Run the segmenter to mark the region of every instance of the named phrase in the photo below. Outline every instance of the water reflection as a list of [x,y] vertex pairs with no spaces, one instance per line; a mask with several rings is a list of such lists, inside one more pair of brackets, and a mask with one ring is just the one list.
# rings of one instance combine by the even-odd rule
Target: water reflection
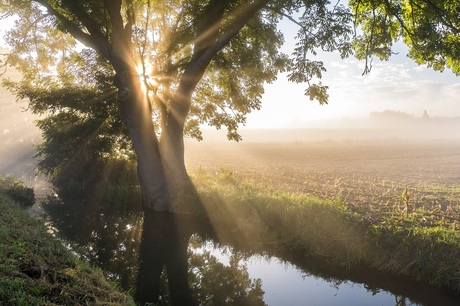
[[160,280],[164,267],[166,270],[170,296],[171,300],[174,305],[195,305],[197,304],[193,298],[188,282],[188,263],[187,252],[189,239],[193,232],[190,227],[179,221],[189,221],[187,220],[179,220],[176,216],[165,213],[147,213],[144,218],[142,236],[140,249],[139,268],[136,289],[136,300],[142,305],[148,302],[158,304],[160,295]]
[[206,225],[187,215],[174,215],[167,213],[144,213],[134,207],[133,211],[128,214],[123,209],[119,211],[114,207],[110,210],[90,203],[56,204],[46,205],[46,209],[60,233],[77,243],[78,252],[88,260],[98,265],[112,278],[118,281],[125,290],[135,292],[135,297],[139,304],[151,303],[158,305],[266,305],[263,301],[264,292],[261,288],[261,279],[250,279],[243,257],[237,253],[231,255],[229,263],[223,264],[208,250],[197,251],[203,244],[202,238],[213,232]]
[[[139,268],[136,289],[136,300],[142,305],[153,302],[157,305],[203,305],[264,305],[260,279],[255,281],[250,279],[245,265],[241,264],[242,258],[236,254],[232,254],[227,265],[223,264],[207,250],[200,252],[194,252],[190,244],[197,246],[201,245],[199,237],[195,235],[193,241],[189,243],[191,237],[198,230],[194,219],[188,216],[176,215],[161,213],[147,213],[144,217],[143,229],[140,249]],[[165,290],[166,284],[169,290]]]
[[228,247],[230,242],[223,243],[216,238],[209,226],[188,216],[157,213],[142,214],[140,206],[132,205],[128,208],[124,206],[104,205],[97,203],[67,203],[46,206],[54,224],[63,235],[77,243],[79,251],[85,258],[101,267],[109,277],[117,280],[125,290],[136,292],[135,296],[141,305],[149,301],[158,305],[264,305],[340,305],[458,305],[459,296],[405,279],[401,280],[367,271],[351,271],[332,266],[322,261],[278,250],[266,249],[261,256],[248,249],[244,251]]

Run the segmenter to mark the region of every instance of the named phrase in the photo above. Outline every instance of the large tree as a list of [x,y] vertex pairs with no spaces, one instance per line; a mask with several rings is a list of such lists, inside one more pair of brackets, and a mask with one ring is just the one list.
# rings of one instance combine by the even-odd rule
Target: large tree
[[[40,126],[55,146],[42,147],[42,153],[59,152],[64,156],[75,149],[75,144],[84,141],[99,154],[108,154],[115,149],[119,152],[129,151],[130,144],[124,140],[128,134],[137,157],[138,175],[146,201],[146,207],[151,209],[176,211],[183,201],[183,191],[187,190],[188,180],[184,160],[184,133],[200,138],[199,125],[205,123],[218,127],[227,126],[229,138],[238,139],[237,128],[251,110],[260,108],[263,84],[274,80],[278,72],[285,71],[291,81],[307,84],[306,96],[327,104],[327,86],[312,82],[320,78],[325,69],[322,62],[311,59],[320,50],[339,51],[342,57],[350,55],[353,46],[358,58],[366,59],[366,73],[369,69],[368,58],[375,55],[385,59],[390,56],[392,43],[401,36],[410,47],[410,56],[420,63],[427,63],[437,69],[448,67],[459,74],[459,7],[456,1],[420,0],[350,0],[349,9],[338,3],[334,5],[325,0],[198,0],[186,1],[122,0],[88,1],[56,0],[10,0],[1,2],[0,9],[5,15],[19,15],[15,28],[5,36],[12,50],[5,60],[21,71],[25,78],[20,82],[6,84],[21,97],[29,98],[34,112],[53,114]],[[282,17],[298,25],[296,49],[290,56],[280,53],[284,35],[275,27]],[[73,135],[74,142],[65,141],[74,124],[79,127]],[[353,39],[353,25],[359,28]],[[121,130],[120,119],[125,128]]]

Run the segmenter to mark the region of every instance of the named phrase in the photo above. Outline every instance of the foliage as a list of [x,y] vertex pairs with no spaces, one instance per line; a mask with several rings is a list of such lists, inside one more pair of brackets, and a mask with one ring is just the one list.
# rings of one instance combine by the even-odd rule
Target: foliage
[[205,250],[202,254],[191,254],[190,261],[191,273],[190,273],[192,289],[195,293],[201,305],[265,305],[263,298],[264,292],[261,287],[261,279],[251,280],[246,267],[242,264],[243,258],[236,253],[232,253],[227,266],[222,263],[214,256],[210,252]]
[[366,59],[366,66],[365,73],[369,71],[371,67],[368,62],[368,58],[374,55],[382,59],[388,59],[392,53],[392,45],[401,37],[409,47],[408,56],[413,59],[419,64],[424,64],[436,70],[442,71],[446,68],[451,69],[456,75],[460,75],[460,7],[455,0],[370,0],[363,1],[358,0],[350,0],[349,5],[353,11],[356,26],[362,30],[361,34],[357,36],[354,43],[357,58]]
[[0,177],[0,192],[4,193],[15,201],[19,204],[23,206],[32,206],[35,202],[35,196],[33,188],[29,188],[19,181],[11,177]]
[[[404,1],[382,0],[349,1],[350,10],[339,3],[333,5],[327,0],[307,1],[293,0],[289,1],[261,0],[250,2],[238,0],[226,1],[116,1],[105,5],[98,1],[10,1],[1,2],[0,11],[4,16],[16,16],[15,27],[6,34],[5,39],[11,49],[5,63],[18,69],[25,77],[19,82],[5,82],[6,86],[17,94],[18,98],[30,98],[32,111],[46,116],[38,123],[44,134],[45,142],[39,149],[39,155],[44,158],[39,167],[49,174],[57,174],[72,164],[89,165],[114,152],[120,156],[131,158],[132,149],[118,115],[114,68],[111,59],[118,29],[110,11],[120,3],[122,21],[131,40],[133,54],[127,55],[134,63],[152,107],[152,115],[158,136],[167,128],[166,118],[172,114],[172,100],[182,95],[178,90],[194,78],[199,81],[193,91],[184,128],[184,134],[202,140],[200,126],[208,125],[227,129],[229,139],[239,140],[238,126],[244,124],[248,113],[260,108],[264,84],[274,81],[279,72],[286,72],[290,81],[307,84],[306,96],[327,104],[327,86],[318,81],[326,70],[323,61],[313,59],[319,50],[339,52],[342,58],[353,54],[360,59],[366,59],[365,74],[371,70],[369,60],[373,55],[386,60],[392,53],[392,44],[401,37],[410,48],[409,56],[418,62],[442,71],[446,67],[460,74],[459,8],[455,1],[419,0]],[[282,18],[290,20],[298,27],[296,48],[290,56],[279,51],[285,37],[276,26]],[[241,18],[246,14],[253,14],[246,20]],[[352,20],[356,29],[353,39]],[[206,53],[207,61],[201,61]]]
[[[152,115],[159,135],[166,126],[165,120],[170,110],[170,103],[181,83],[186,81],[186,70],[205,50],[213,50],[214,54],[194,92],[184,131],[186,135],[201,139],[200,126],[204,124],[219,128],[227,127],[229,139],[239,140],[238,126],[245,123],[246,115],[254,109],[260,109],[264,84],[274,81],[279,71],[286,71],[291,81],[308,84],[306,95],[327,104],[327,87],[315,82],[325,70],[323,62],[311,60],[318,48],[329,51],[339,50],[343,57],[350,54],[350,13],[341,5],[330,6],[328,1],[305,2],[301,1],[259,1],[265,5],[235,0],[223,3],[216,1],[155,1],[124,3],[122,9],[132,24],[133,59],[152,106]],[[114,71],[107,59],[109,55],[97,43],[114,43],[113,25],[107,17],[106,8],[97,1],[64,2],[41,1],[5,1],[0,7],[3,16],[16,16],[15,27],[6,34],[5,39],[11,49],[5,62],[22,72],[23,78],[20,82],[7,81],[3,83],[20,98],[29,98],[31,110],[44,116],[39,122],[45,141],[39,148],[39,154],[43,159],[38,167],[52,176],[66,170],[72,174],[75,165],[88,165],[89,169],[103,157],[114,152],[130,158],[132,150],[125,130],[121,126],[115,94]],[[276,24],[283,17],[291,19],[298,25],[298,44],[294,53],[290,56],[279,51],[284,39]],[[253,4],[261,7],[236,34],[231,34],[236,21]],[[215,42],[200,38],[210,31],[216,36]],[[218,32],[214,33],[214,25],[218,27]],[[219,11],[223,14],[219,21]]]
[[[131,145],[127,138],[126,130],[121,123],[118,113],[116,98],[116,93],[111,84],[112,75],[105,64],[97,56],[94,51],[86,49],[79,52],[73,52],[68,56],[63,56],[56,64],[63,69],[58,71],[59,77],[41,76],[42,70],[37,69],[36,75],[31,76],[33,69],[29,70],[29,78],[24,78],[19,84],[8,81],[3,82],[7,87],[16,92],[19,98],[30,98],[29,107],[34,113],[42,115],[41,119],[37,120],[37,125],[41,129],[44,142],[38,146],[38,154],[41,158],[37,168],[55,179],[58,174],[62,177],[70,176],[78,180],[98,175],[87,173],[99,168],[98,165],[106,164],[109,157],[124,160],[131,160],[133,155]],[[44,78],[41,82],[34,81],[35,78]],[[77,84],[77,80],[84,80]],[[53,54],[45,53],[50,56]]]

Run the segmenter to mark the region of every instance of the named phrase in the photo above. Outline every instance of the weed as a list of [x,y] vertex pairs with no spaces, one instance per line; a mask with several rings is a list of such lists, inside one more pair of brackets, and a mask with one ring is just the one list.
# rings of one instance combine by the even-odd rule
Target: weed
[[400,212],[399,220],[400,219],[405,218],[408,216],[409,206],[410,203],[412,198],[412,193],[408,192],[407,188],[408,187],[404,188],[402,194],[399,196],[393,196],[388,199],[387,204],[391,201],[391,200],[396,199],[398,204],[399,204],[401,203],[403,204],[403,209],[400,209],[399,205],[397,207],[397,208]]

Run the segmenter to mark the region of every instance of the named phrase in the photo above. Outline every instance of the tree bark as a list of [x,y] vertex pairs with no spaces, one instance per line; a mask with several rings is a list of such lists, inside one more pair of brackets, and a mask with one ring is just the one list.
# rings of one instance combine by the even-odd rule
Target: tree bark
[[145,208],[157,211],[167,211],[169,208],[169,195],[167,184],[160,153],[159,146],[151,116],[151,107],[145,95],[142,91],[139,77],[133,67],[129,67],[125,62],[118,63],[114,60],[114,66],[117,73],[115,84],[119,90],[119,107],[121,118],[127,129],[137,156],[138,168],[138,175],[145,202]]
[[184,128],[185,121],[190,108],[191,96],[186,96],[183,89],[180,85],[170,104],[170,109],[166,117],[166,123],[162,132],[160,142],[160,149],[170,194],[170,206],[169,211],[177,213],[182,212],[187,212],[191,203],[194,189],[186,170],[185,161]]
[[192,200],[193,187],[187,174],[184,158],[185,153],[184,144],[184,126],[190,107],[193,93],[198,83],[203,76],[214,55],[225,47],[231,39],[235,37],[245,25],[261,8],[267,4],[269,0],[258,0],[253,3],[243,7],[236,12],[232,12],[235,16],[235,20],[219,38],[220,24],[227,4],[223,1],[210,1],[208,11],[211,17],[202,23],[195,39],[195,46],[192,59],[185,69],[175,93],[171,101],[160,143],[161,154],[171,195],[170,212],[181,212],[188,209]]
[[111,52],[108,58],[116,73],[114,84],[118,89],[119,110],[123,122],[127,129],[137,156],[138,168],[138,176],[145,202],[145,208],[157,211],[167,211],[169,207],[169,193],[160,153],[159,146],[152,119],[152,112],[151,105],[141,87],[141,81],[137,72],[133,57],[132,38],[132,26],[134,21],[133,12],[128,11],[128,21],[125,26],[120,12],[121,8],[121,0],[115,0],[111,2],[106,1],[105,5],[111,21],[113,38]]

